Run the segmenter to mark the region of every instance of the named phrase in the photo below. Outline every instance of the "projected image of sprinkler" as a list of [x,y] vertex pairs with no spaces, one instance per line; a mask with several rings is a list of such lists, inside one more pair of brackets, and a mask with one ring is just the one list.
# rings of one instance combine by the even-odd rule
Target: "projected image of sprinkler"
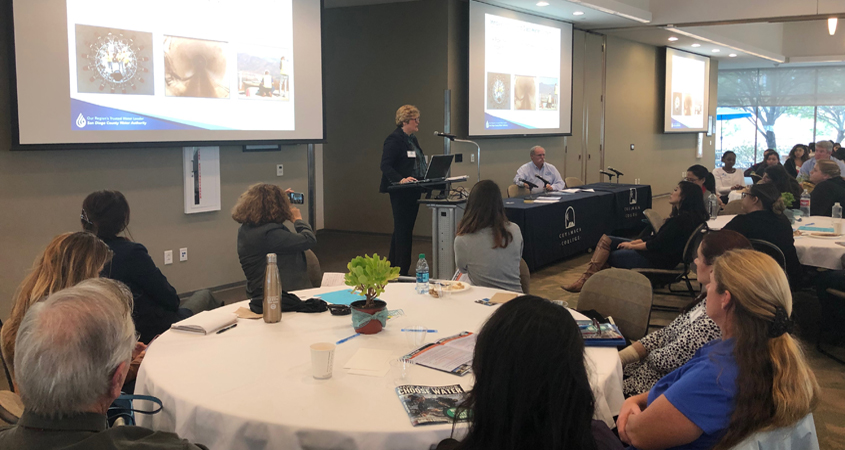
[[149,77],[153,67],[151,56],[152,33],[81,25],[76,25],[77,59],[77,91],[83,93],[131,94],[153,95],[154,86]]

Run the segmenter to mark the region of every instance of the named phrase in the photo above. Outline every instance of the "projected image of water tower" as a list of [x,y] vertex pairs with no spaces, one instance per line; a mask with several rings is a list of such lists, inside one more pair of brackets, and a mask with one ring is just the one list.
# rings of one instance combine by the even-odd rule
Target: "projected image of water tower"
[[486,110],[511,110],[511,75],[501,73],[487,72],[487,83]]

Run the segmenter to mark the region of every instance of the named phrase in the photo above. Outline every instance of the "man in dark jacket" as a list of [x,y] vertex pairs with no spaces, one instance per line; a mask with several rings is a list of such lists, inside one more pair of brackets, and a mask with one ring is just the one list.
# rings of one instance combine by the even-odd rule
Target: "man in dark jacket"
[[412,105],[405,105],[396,110],[396,129],[385,139],[380,167],[383,174],[380,185],[380,192],[389,194],[393,213],[394,227],[388,259],[394,267],[400,267],[400,275],[408,275],[411,263],[413,229],[419,209],[418,200],[422,191],[416,187],[388,190],[388,187],[394,184],[404,184],[422,179],[427,171],[425,157],[414,133],[419,131],[420,111]]

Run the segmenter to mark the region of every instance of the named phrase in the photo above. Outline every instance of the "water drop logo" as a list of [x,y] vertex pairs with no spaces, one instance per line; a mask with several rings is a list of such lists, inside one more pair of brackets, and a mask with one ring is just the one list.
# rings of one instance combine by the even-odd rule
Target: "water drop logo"
[[490,127],[489,121],[486,121],[485,127],[489,129]]
[[86,120],[81,113],[80,113],[75,123],[76,123],[77,127],[82,128],[83,128],[87,125],[87,121]]

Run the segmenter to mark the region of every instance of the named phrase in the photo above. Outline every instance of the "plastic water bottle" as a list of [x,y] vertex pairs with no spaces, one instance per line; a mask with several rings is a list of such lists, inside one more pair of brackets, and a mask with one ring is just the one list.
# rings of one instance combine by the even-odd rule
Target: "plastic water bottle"
[[811,198],[809,193],[805,188],[800,197],[800,208],[802,216],[806,218],[810,216]]
[[838,235],[842,235],[842,208],[839,202],[836,202],[832,208],[832,218],[834,233]]
[[425,254],[419,254],[419,258],[416,267],[416,290],[417,294],[427,294],[429,289],[428,285],[429,283],[429,267],[425,258]]
[[709,210],[710,220],[716,220],[721,208],[720,207],[719,201],[715,194],[712,192],[708,198],[708,204]]

